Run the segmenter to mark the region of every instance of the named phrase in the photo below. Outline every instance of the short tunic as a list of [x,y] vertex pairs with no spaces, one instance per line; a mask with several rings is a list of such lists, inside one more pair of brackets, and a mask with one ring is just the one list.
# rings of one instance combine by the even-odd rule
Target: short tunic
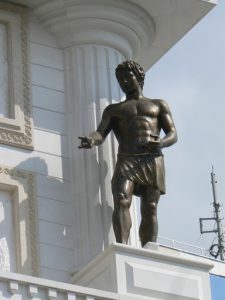
[[[159,189],[161,194],[165,194],[165,176],[164,159],[162,153],[157,154],[118,154],[118,158],[112,180],[112,184],[117,180],[122,177],[131,181],[138,185],[143,186],[150,186]],[[140,194],[134,192],[135,196]]]

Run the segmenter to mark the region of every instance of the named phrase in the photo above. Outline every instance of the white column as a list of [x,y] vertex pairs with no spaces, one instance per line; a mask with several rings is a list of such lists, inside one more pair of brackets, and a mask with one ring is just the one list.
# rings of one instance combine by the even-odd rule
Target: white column
[[116,160],[117,150],[117,143],[114,136],[110,134],[102,145],[89,150],[78,149],[79,142],[78,136],[83,135],[87,135],[96,129],[101,119],[102,114],[106,106],[112,103],[119,102],[122,96],[120,89],[115,76],[115,68],[124,58],[122,54],[111,48],[98,45],[82,45],[71,47],[65,50],[66,76],[66,85],[68,101],[69,123],[69,134],[71,142],[73,199],[75,199],[75,221],[74,228],[76,265],[82,265],[94,257],[115,240],[112,225],[112,220],[113,202],[111,190],[111,180]]
[[[59,46],[63,48],[65,53],[65,64],[66,76],[65,81],[68,115],[68,134],[70,142],[70,150],[71,188],[73,200],[75,204],[74,217],[74,239],[75,269],[83,266],[97,255],[111,243],[115,240],[112,224],[113,201],[111,191],[111,181],[117,153],[117,145],[114,137],[110,134],[102,146],[88,150],[78,149],[78,136],[86,135],[97,129],[104,108],[111,103],[120,101],[122,95],[115,76],[115,69],[120,62],[125,59],[132,59],[141,63],[143,55],[153,42],[155,34],[155,25],[150,15],[144,8],[129,1],[105,0],[87,0],[67,1],[56,0],[46,1],[35,8],[34,13],[39,17],[41,22],[51,33],[57,37]],[[133,246],[138,244],[137,231],[133,225],[130,240]],[[132,217],[136,217],[134,205],[131,211]],[[133,220],[134,225],[137,223]]]

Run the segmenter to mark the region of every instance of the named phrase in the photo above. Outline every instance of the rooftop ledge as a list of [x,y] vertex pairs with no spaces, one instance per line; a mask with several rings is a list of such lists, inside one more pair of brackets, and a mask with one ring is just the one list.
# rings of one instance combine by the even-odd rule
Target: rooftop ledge
[[[113,257],[120,256],[119,260],[117,259],[119,274],[123,274],[123,270],[121,267],[123,264],[123,257],[128,260],[125,266],[128,282],[131,274],[135,280],[136,284],[140,283],[139,276],[135,278],[142,270],[146,276],[147,267],[150,263],[149,273],[151,271],[156,275],[156,261],[160,262],[158,271],[163,271],[162,275],[165,276],[166,268],[161,265],[168,262],[170,267],[167,275],[172,275],[170,280],[172,283],[176,282],[178,277],[184,284],[184,276],[186,273],[185,282],[187,280],[196,281],[201,288],[204,279],[208,285],[209,283],[206,276],[211,268],[210,274],[225,276],[224,262],[220,262],[177,250],[162,246],[152,243],[148,243],[145,249],[140,248],[138,249],[130,246],[118,244],[113,244],[98,257],[72,278],[72,283],[76,278],[77,284],[72,284],[14,273],[8,272],[0,272],[0,280],[1,290],[0,295],[3,295],[4,299],[21,299],[25,300],[36,299],[48,300],[46,299],[89,300],[96,300],[147,299],[142,292],[146,292],[146,289],[138,289],[138,297],[133,298],[124,296],[127,294],[123,291],[125,280],[123,281],[119,291],[109,291],[98,286],[97,288],[92,286],[86,287],[79,281],[91,270],[95,268],[99,271],[99,274],[105,276],[105,267],[104,262],[108,257],[112,257],[107,261],[111,263],[111,267],[115,268],[113,260]],[[187,265],[187,272],[181,273],[181,267]],[[205,272],[201,280],[199,271]],[[134,267],[133,274],[129,273],[132,266]],[[138,264],[136,259],[140,259],[143,261]],[[109,281],[109,287],[113,286],[112,281]],[[151,283],[147,279],[147,286]],[[142,265],[144,260],[147,265]],[[108,276],[106,276],[105,280],[109,280]],[[109,271],[108,275],[113,274]],[[102,263],[104,268],[100,267]],[[99,277],[95,275],[94,279]],[[91,278],[89,275],[88,282]],[[178,270],[175,266],[179,266]],[[194,269],[198,269],[197,273]],[[135,275],[135,271],[139,273]],[[201,299],[197,297],[193,299]],[[191,273],[189,274],[188,267]],[[177,269],[178,273],[175,272]]]
[[139,62],[147,70],[169,50],[197,23],[217,4],[217,0],[128,0],[122,0],[120,1],[112,0],[15,0],[6,1],[28,6],[39,19],[49,32],[56,36],[60,47],[68,47],[79,44],[100,44],[114,48],[124,54],[126,60],[130,58]]

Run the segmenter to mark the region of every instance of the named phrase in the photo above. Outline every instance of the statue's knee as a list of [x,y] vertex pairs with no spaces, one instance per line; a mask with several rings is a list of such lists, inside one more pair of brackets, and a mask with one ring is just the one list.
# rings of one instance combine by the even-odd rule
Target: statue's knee
[[148,208],[148,209],[152,215],[158,214],[157,213],[157,204],[154,202],[150,202],[147,204]]
[[123,208],[130,208],[131,203],[132,202],[128,199],[125,198],[120,201],[120,206]]
[[114,201],[117,207],[128,208],[130,207],[131,202],[124,193],[118,193],[114,195]]

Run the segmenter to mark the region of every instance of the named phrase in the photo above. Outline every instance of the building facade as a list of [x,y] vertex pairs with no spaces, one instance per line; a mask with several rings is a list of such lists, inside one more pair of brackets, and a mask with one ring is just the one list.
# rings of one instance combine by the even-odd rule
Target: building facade
[[[0,267],[2,274],[2,299],[9,299],[13,293],[20,299],[61,299],[92,298],[119,299],[120,291],[104,291],[103,287],[86,284],[90,289],[69,285],[74,275],[78,273],[109,247],[114,241],[111,219],[113,207],[110,184],[116,159],[117,143],[113,136],[109,136],[101,147],[86,151],[78,149],[78,136],[87,134],[96,128],[104,109],[108,104],[120,102],[122,95],[114,75],[115,66],[125,59],[137,60],[147,71],[159,59],[215,5],[215,1],[185,0],[138,0],[122,1],[108,0],[13,0],[15,1],[0,1],[0,180]],[[132,207],[132,216],[134,223],[129,244],[134,248],[139,248],[136,207]]]

